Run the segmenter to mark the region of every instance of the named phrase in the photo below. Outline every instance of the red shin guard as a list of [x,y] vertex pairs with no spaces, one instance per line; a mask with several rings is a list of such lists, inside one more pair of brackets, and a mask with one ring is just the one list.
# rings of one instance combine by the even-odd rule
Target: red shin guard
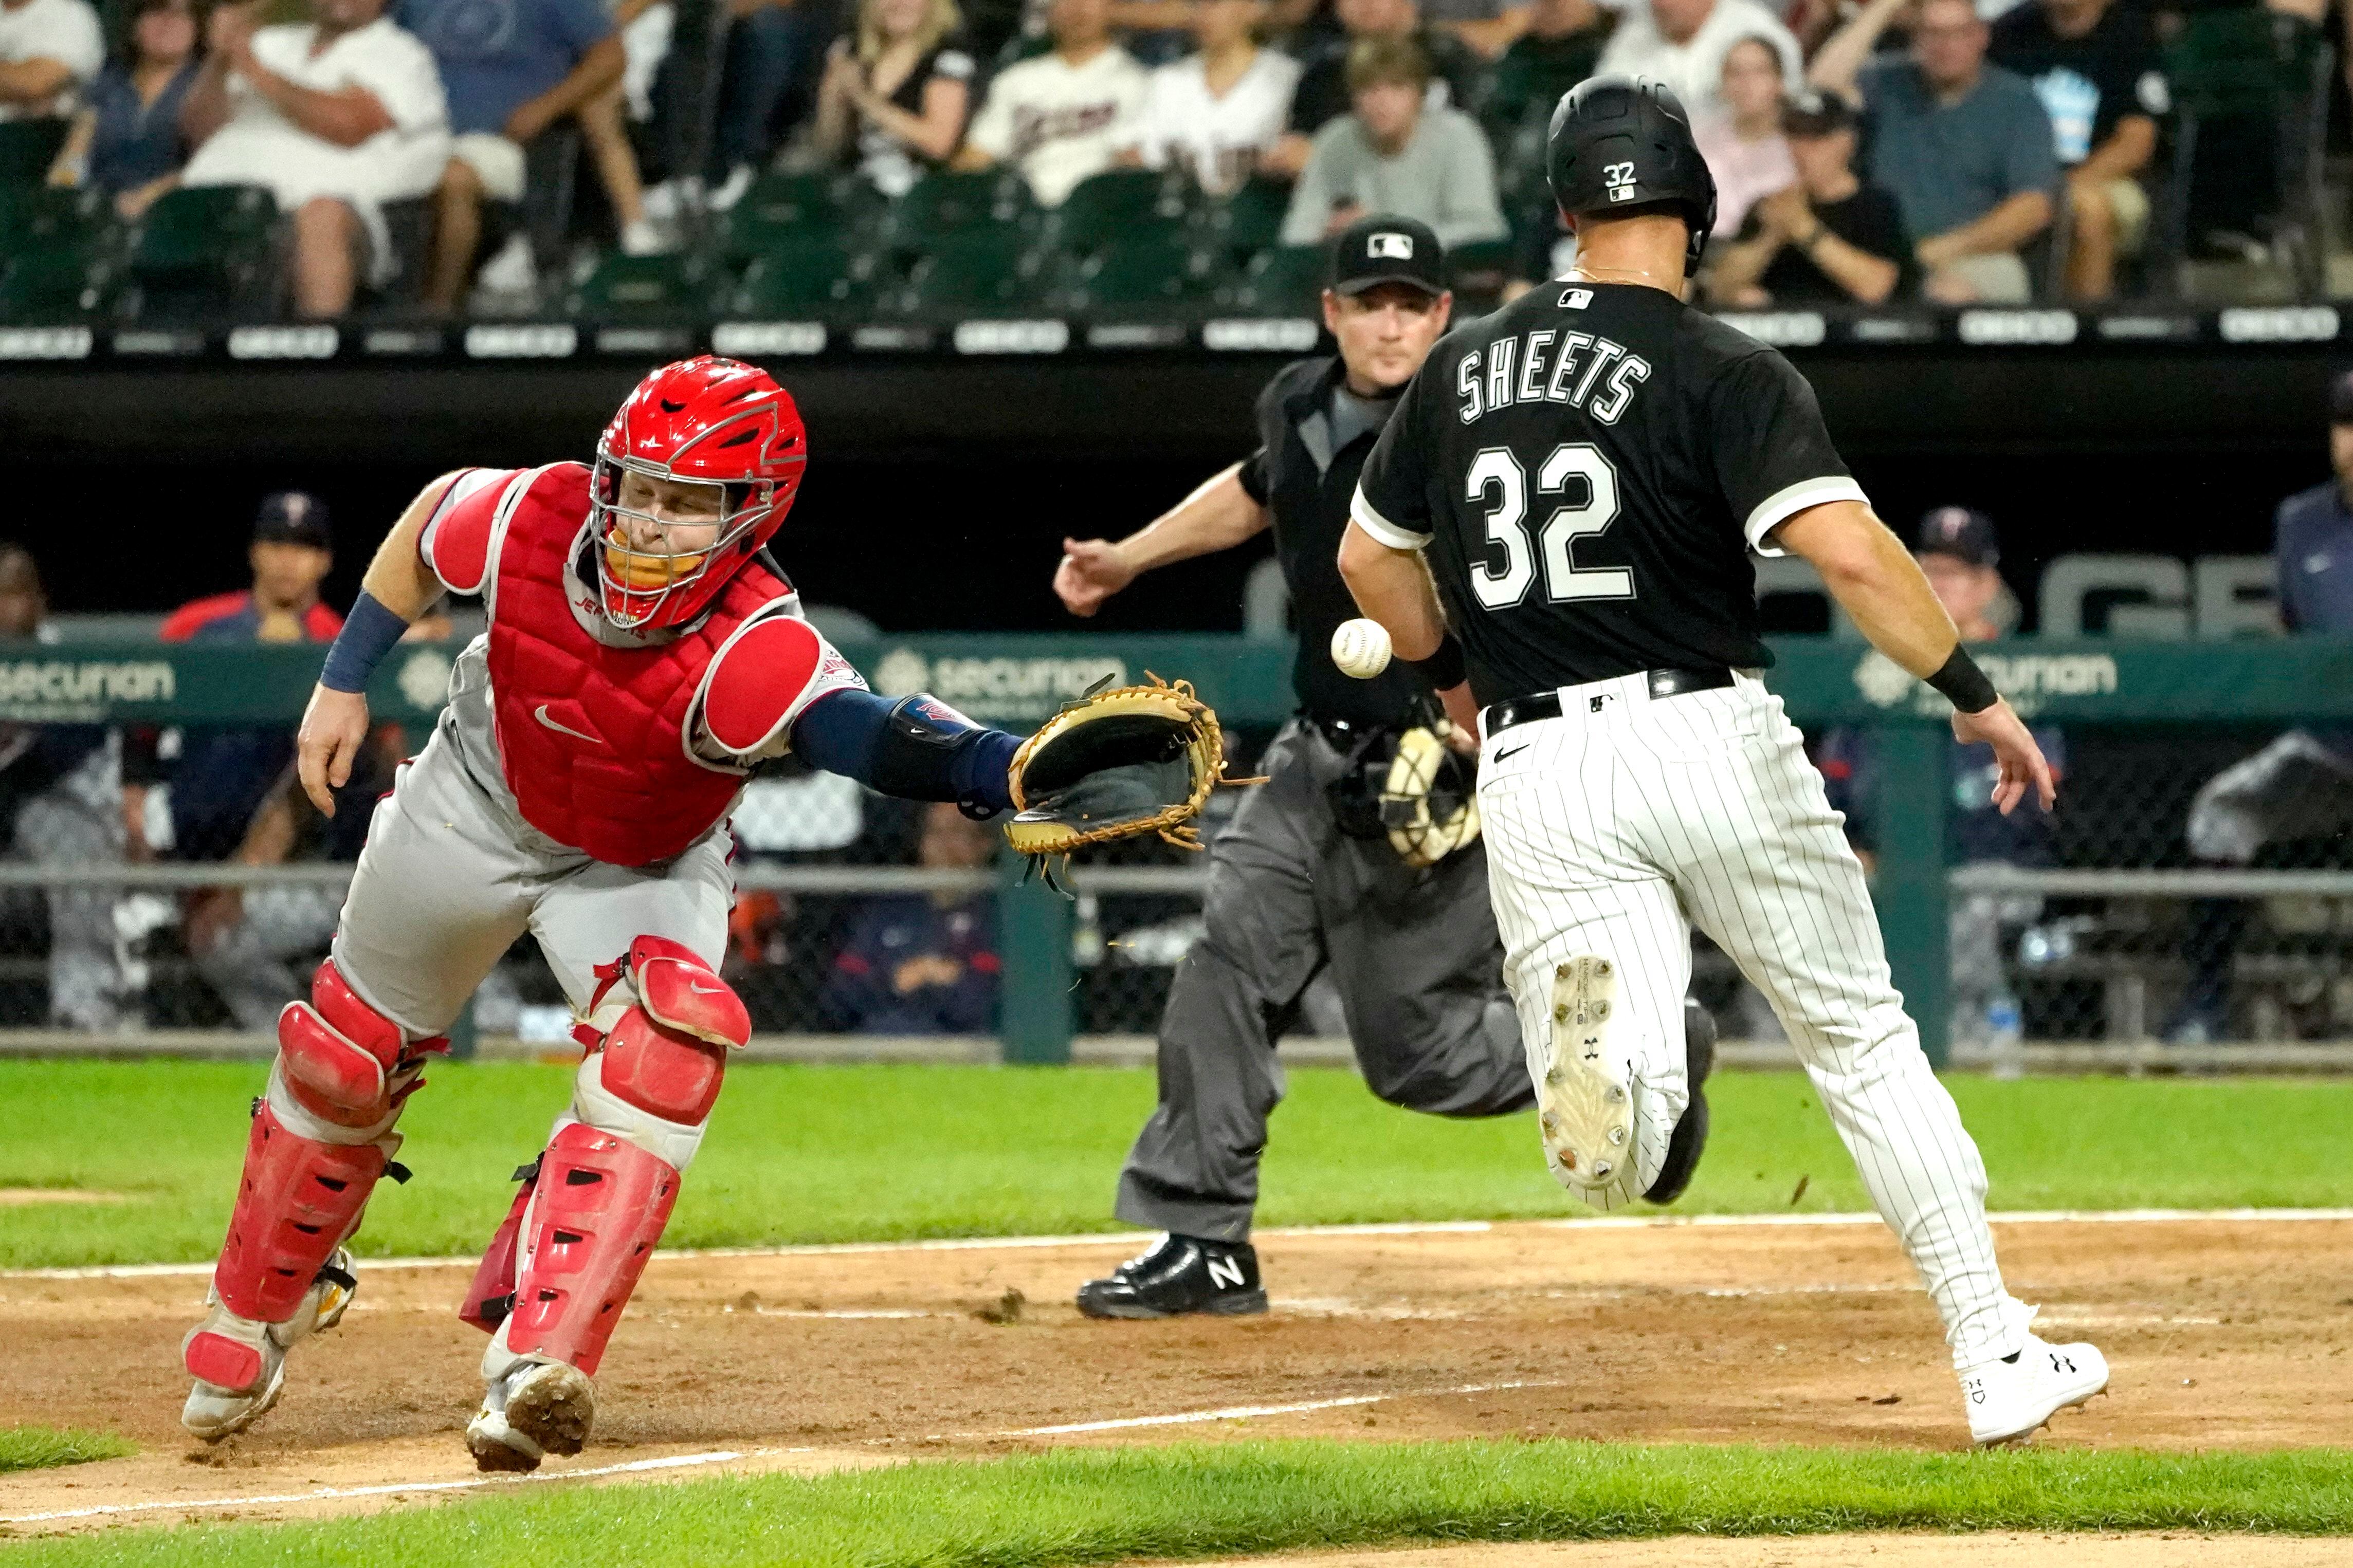
[[620,1138],[574,1121],[559,1129],[542,1158],[530,1219],[531,1245],[506,1327],[508,1350],[562,1361],[591,1375],[666,1224],[677,1194],[680,1174],[667,1163]]
[[291,1318],[320,1268],[353,1227],[388,1159],[384,1150],[374,1143],[350,1146],[322,1143],[287,1131],[266,1103],[254,1115],[239,1190],[214,1281],[222,1303],[243,1319],[279,1323]]

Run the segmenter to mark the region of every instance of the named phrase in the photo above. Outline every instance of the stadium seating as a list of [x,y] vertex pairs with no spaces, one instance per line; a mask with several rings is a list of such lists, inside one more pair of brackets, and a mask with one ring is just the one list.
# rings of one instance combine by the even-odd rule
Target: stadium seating
[[62,118],[46,117],[0,121],[0,184],[38,183],[45,179],[66,138],[70,122]]
[[1207,298],[1218,278],[1211,254],[1179,238],[1163,235],[1147,235],[1107,245],[1089,256],[1069,259],[1058,298],[1062,307],[1080,313],[1143,316],[1182,315]]
[[16,324],[60,322],[91,316],[108,301],[103,267],[93,267],[90,258],[76,250],[47,250],[16,255],[0,262],[0,320]]
[[2166,197],[2159,250],[2163,289],[2179,289],[2182,260],[2189,252],[2201,142],[2225,141],[2232,184],[2257,177],[2268,184],[2259,206],[2275,216],[2276,235],[2298,291],[2306,298],[2320,297],[2322,281],[2323,153],[2335,51],[2317,30],[2294,18],[2261,8],[2193,12],[2167,50],[2166,68],[2175,109],[2173,164]]
[[280,285],[277,205],[269,192],[258,186],[184,187],[159,197],[132,231],[125,266],[135,313],[146,318],[263,307],[277,301]]
[[708,298],[702,265],[694,256],[628,256],[615,252],[596,260],[574,284],[565,305],[568,314],[607,321],[681,318],[700,311]]
[[1109,247],[1145,239],[1172,237],[1185,224],[1188,215],[1187,188],[1180,176],[1143,169],[1118,169],[1099,174],[1080,182],[1048,222],[1050,240],[1054,248],[1072,257],[1092,257]]
[[1277,246],[1290,198],[1290,189],[1284,183],[1268,178],[1253,178],[1225,197],[1205,205],[1201,211],[1202,226],[1213,243],[1225,252],[1232,267],[1246,267],[1252,258]]
[[720,250],[729,265],[738,266],[816,237],[835,237],[864,229],[880,195],[860,183],[825,174],[774,172],[757,179],[726,215],[720,237]]
[[734,314],[750,319],[791,318],[829,313],[864,303],[874,290],[872,257],[851,250],[836,237],[814,237],[766,249],[749,262],[729,304]]
[[1039,214],[1027,184],[1017,174],[993,171],[981,173],[934,173],[918,181],[892,208],[886,228],[887,244],[893,252],[910,262],[944,241],[967,238],[981,233],[1018,233],[1026,237],[1037,226]]
[[1236,304],[1247,311],[1265,315],[1314,314],[1330,269],[1329,258],[1322,246],[1281,247],[1262,253],[1251,262],[1235,295]]
[[987,228],[964,232],[936,242],[915,264],[896,303],[902,313],[920,316],[1018,310],[1036,304],[1040,297],[1036,257],[1026,234],[1012,228]]

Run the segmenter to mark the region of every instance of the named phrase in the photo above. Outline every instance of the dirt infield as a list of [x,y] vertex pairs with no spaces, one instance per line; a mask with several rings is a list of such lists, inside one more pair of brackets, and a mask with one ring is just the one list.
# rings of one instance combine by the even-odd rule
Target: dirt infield
[[[1127,1242],[1031,1242],[658,1258],[607,1360],[596,1445],[562,1468],[640,1479],[755,1468],[828,1469],[907,1455],[1239,1436],[1388,1439],[1524,1434],[1609,1440],[1754,1441],[1957,1448],[1966,1437],[1935,1317],[1889,1236],[1877,1224],[1526,1225],[1263,1236],[1261,1252],[1276,1310],[1262,1319],[1103,1324],[1078,1317],[1071,1290],[1133,1248]],[[22,1532],[195,1518],[308,1516],[461,1493],[477,1484],[461,1442],[481,1339],[454,1318],[464,1267],[364,1267],[356,1305],[336,1333],[295,1351],[287,1398],[256,1432],[208,1450],[179,1432],[178,1339],[197,1312],[205,1281],[196,1272],[108,1278],[0,1277],[0,1331],[11,1342],[10,1420],[121,1432],[145,1450],[132,1458],[0,1479],[0,1529]],[[2011,1288],[2044,1307],[2043,1331],[2101,1342],[2116,1370],[2113,1394],[2063,1420],[2046,1442],[2212,1450],[2343,1443],[2353,1372],[2353,1219],[2004,1223],[1999,1236]]]

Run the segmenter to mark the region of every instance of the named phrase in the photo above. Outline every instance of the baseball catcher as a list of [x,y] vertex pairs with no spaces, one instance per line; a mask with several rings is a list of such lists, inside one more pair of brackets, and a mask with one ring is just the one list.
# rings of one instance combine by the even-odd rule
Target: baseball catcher
[[1216,719],[1181,686],[1145,688],[1157,711],[1112,692],[1062,726],[1072,743],[1031,742],[976,725],[930,696],[881,699],[802,616],[795,592],[766,551],[798,494],[807,462],[806,432],[790,395],[756,367],[705,356],[657,370],[621,405],[589,464],[456,472],[428,485],[391,530],[327,662],[299,732],[300,777],[324,813],[366,732],[369,673],[443,590],[482,595],[491,625],[458,660],[437,731],[376,809],[329,957],[279,1023],[280,1052],[253,1117],[242,1178],[203,1321],[185,1338],[186,1427],[207,1441],[247,1428],[280,1397],[288,1348],[340,1319],[355,1288],[348,1243],[380,1178],[405,1179],[396,1122],[466,999],[516,938],[532,931],[573,1005],[584,1055],[572,1093],[485,1254],[460,1313],[490,1335],[469,1447],[484,1470],[524,1470],[582,1447],[595,1416],[593,1374],[676,1200],[749,1016],[718,972],[733,895],[726,817],[754,765],[786,752],[902,799],[954,802],[977,818],[1021,807],[1022,848],[1062,854],[1061,829],[1090,842],[1145,831],[1181,832],[1219,769]]

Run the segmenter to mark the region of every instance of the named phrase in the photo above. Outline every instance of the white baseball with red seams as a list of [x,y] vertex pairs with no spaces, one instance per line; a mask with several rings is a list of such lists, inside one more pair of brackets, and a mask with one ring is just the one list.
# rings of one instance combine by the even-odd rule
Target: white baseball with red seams
[[1390,634],[1379,622],[1363,616],[1343,622],[1333,633],[1330,647],[1333,663],[1345,674],[1356,679],[1371,679],[1380,675],[1391,662],[1393,650]]

